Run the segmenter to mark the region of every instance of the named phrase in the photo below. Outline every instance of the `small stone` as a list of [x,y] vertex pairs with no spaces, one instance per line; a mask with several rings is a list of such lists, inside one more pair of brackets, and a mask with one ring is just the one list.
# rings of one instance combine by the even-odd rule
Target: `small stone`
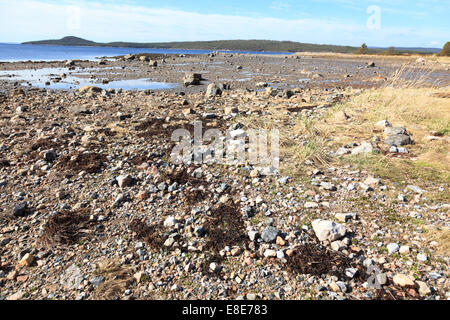
[[104,282],[105,278],[102,276],[99,276],[95,277],[89,281],[90,283],[96,287],[97,287],[102,283]]
[[167,247],[173,247],[171,246],[175,243],[175,239],[171,237],[169,238],[164,242],[164,246]]
[[259,235],[260,234],[256,231],[249,231],[248,235],[251,241],[253,241],[257,240],[257,239]]
[[363,142],[361,145],[353,149],[351,152],[353,155],[360,154],[367,154],[372,153],[374,152],[374,148],[373,148],[372,144],[371,144],[367,142]]
[[130,186],[132,184],[133,180],[133,178],[129,175],[122,175],[118,177],[116,179],[120,188],[124,188]]
[[207,88],[206,95],[207,97],[220,96],[222,94],[222,90],[217,84],[213,83],[210,83]]
[[402,254],[409,254],[410,252],[410,247],[408,246],[401,246],[399,250],[399,253]]
[[23,106],[19,106],[16,108],[16,112],[20,114],[26,112],[27,110],[27,108]]
[[345,271],[346,276],[350,278],[354,278],[358,271],[358,269],[354,268],[347,268]]
[[424,253],[419,253],[417,256],[417,260],[421,262],[427,262],[428,260],[428,256]]
[[319,206],[319,204],[315,202],[306,202],[304,205],[305,208],[308,209],[318,208]]
[[177,221],[175,217],[168,217],[164,222],[164,227],[169,228],[174,227],[178,221]]
[[250,293],[246,295],[246,299],[252,301],[256,300],[257,299],[257,295],[255,294]]
[[333,251],[340,251],[341,249],[345,249],[347,246],[341,241],[335,241],[331,243],[331,247]]
[[159,184],[158,184],[157,188],[159,189],[157,190],[164,191],[168,189],[168,187],[167,183],[163,182]]
[[219,272],[220,270],[221,269],[219,265],[214,262],[212,263],[211,263],[209,267],[212,272]]
[[224,195],[220,197],[219,202],[223,204],[227,203],[230,199],[228,195]]
[[383,120],[378,122],[375,124],[375,126],[383,128],[392,127],[391,123],[387,120]]
[[337,189],[333,184],[326,182],[321,182],[320,186],[326,190],[333,191],[337,191]]
[[24,297],[25,294],[22,292],[20,291],[16,293],[7,297],[7,300],[11,301],[15,301],[20,300]]
[[378,273],[376,276],[376,280],[379,285],[385,285],[387,282],[387,278],[386,274],[382,273]]
[[266,251],[265,249],[264,256],[268,258],[271,257],[276,257],[277,255],[277,254],[276,250],[268,249]]
[[26,202],[24,202],[19,204],[14,208],[13,212],[13,216],[18,217],[22,217],[26,216],[29,212],[28,203]]
[[408,185],[407,188],[408,189],[418,194],[422,194],[426,192],[426,191],[419,187],[412,185]]
[[356,213],[350,213],[342,214],[344,213],[339,213],[335,215],[336,219],[340,221],[345,223],[351,221],[352,219],[356,219],[357,217]]
[[431,294],[431,290],[430,289],[426,283],[421,281],[416,281],[416,282],[420,296],[424,297],[429,295]]
[[201,237],[205,236],[207,232],[205,228],[203,227],[196,227],[194,231],[194,232],[196,236]]
[[405,127],[394,127],[390,126],[392,127],[386,127],[384,131],[385,134],[388,135],[406,135],[407,133],[407,131]]
[[376,186],[380,185],[381,181],[381,179],[372,177],[372,176],[368,177],[364,182],[364,184],[371,186]]
[[259,177],[260,173],[258,170],[252,170],[250,173],[250,177],[253,178]]
[[398,244],[394,243],[391,243],[387,245],[387,247],[389,254],[392,254],[398,252],[400,250],[400,246]]
[[393,279],[394,284],[401,286],[401,287],[414,286],[414,279],[413,277],[402,274],[398,274],[394,276]]
[[280,246],[284,246],[286,245],[286,241],[282,238],[279,236],[276,238],[276,244]]
[[150,197],[150,193],[147,191],[140,191],[137,196],[138,199],[142,201],[145,200],[149,199]]
[[53,162],[57,159],[57,155],[55,151],[53,150],[49,150],[44,153],[44,160],[48,162]]
[[24,266],[29,267],[33,264],[34,260],[34,257],[28,253],[23,256],[23,257],[19,262],[19,266],[24,267]]
[[237,114],[239,113],[239,109],[236,107],[225,107],[224,110],[224,114],[226,115]]
[[188,116],[189,115],[194,114],[194,113],[193,109],[189,108],[184,108],[182,112],[184,116]]

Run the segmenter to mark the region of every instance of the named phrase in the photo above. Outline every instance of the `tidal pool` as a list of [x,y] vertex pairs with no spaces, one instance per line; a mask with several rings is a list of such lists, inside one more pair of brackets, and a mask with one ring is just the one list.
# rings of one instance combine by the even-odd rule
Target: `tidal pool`
[[100,77],[96,79],[90,79],[82,76],[89,75],[89,71],[96,72],[102,70],[97,68],[91,69],[85,69],[77,71],[66,68],[44,68],[40,69],[32,69],[5,71],[0,71],[0,80],[15,81],[20,82],[25,85],[41,88],[59,90],[75,90],[83,86],[95,86],[104,89],[142,90],[154,90],[173,89],[180,85],[175,83],[155,82],[150,79],[135,79],[117,80],[106,83],[102,83]]

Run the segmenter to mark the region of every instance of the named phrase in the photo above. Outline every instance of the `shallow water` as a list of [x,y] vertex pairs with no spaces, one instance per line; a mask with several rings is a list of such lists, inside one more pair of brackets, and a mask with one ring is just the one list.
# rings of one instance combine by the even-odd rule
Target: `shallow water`
[[[0,43],[0,61],[10,62],[17,61],[57,61],[81,59],[82,60],[95,60],[100,57],[107,57],[131,54],[147,53],[152,54],[182,54],[186,55],[195,54],[208,54],[214,52],[214,50],[195,50],[173,49],[141,48],[100,47],[66,46],[44,45],[33,45],[11,44]],[[220,51],[227,53],[241,53],[245,54],[252,53],[264,54],[268,55],[275,54],[284,54],[289,55],[293,53],[261,52],[252,52],[248,51],[244,52],[236,51]]]
[[[105,89],[142,90],[153,90],[170,89],[178,87],[179,85],[175,83],[155,82],[148,79],[133,79],[112,81],[106,84],[99,83],[97,78],[94,80],[86,78],[80,76],[89,74],[90,71],[99,71],[98,68],[80,70],[80,72],[69,71],[68,68],[44,68],[42,69],[35,69],[7,71],[0,71],[0,80],[4,80],[22,82],[23,85],[29,85],[40,88],[62,90],[75,90],[83,86],[96,86]],[[51,80],[59,77],[63,78],[61,80],[56,82]],[[61,77],[62,73],[66,75],[66,77]],[[45,83],[50,82],[50,85]]]

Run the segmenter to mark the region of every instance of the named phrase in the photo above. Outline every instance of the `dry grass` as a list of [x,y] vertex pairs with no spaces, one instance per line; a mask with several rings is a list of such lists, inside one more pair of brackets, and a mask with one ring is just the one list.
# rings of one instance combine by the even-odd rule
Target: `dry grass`
[[[374,126],[378,121],[387,120],[395,126],[404,126],[412,136],[415,144],[408,147],[411,159],[404,159],[388,158],[381,155],[374,155],[366,157],[346,157],[352,160],[353,164],[358,163],[359,167],[377,170],[379,174],[392,175],[394,167],[399,179],[412,178],[437,181],[443,183],[450,183],[450,156],[449,152],[450,132],[450,103],[449,99],[436,96],[436,93],[449,93],[450,89],[412,88],[408,82],[405,88],[386,87],[381,89],[371,90],[353,98],[351,102],[337,106],[330,111],[326,118],[314,124],[318,129],[326,131],[334,138],[328,145],[334,149],[349,143],[372,140],[376,135],[380,140],[380,148],[388,148],[383,144],[384,138],[383,129]],[[336,116],[338,111],[343,111],[350,117],[349,121]],[[439,140],[431,141],[427,138],[433,135],[440,135]]]
[[425,234],[429,242],[437,242],[436,250],[436,254],[448,257],[450,256],[450,228],[446,227],[439,229],[434,226],[428,226],[426,227],[427,231]]
[[438,62],[446,64],[450,64],[450,57],[446,57],[440,56],[436,54],[423,56],[417,54],[407,55],[409,54],[402,55],[368,54],[364,55],[358,54],[344,53],[322,52],[300,52],[295,54],[295,56],[302,56],[311,57],[309,56],[324,58],[354,59],[364,59],[371,60],[369,59],[377,60],[381,59],[385,60],[408,61],[415,61],[420,58],[423,58],[430,61]]
[[89,216],[86,210],[81,210],[73,212],[65,212],[59,213],[49,218],[39,239],[39,242],[47,246],[64,245],[71,245],[91,235],[92,231],[89,226]]
[[[284,108],[268,106],[265,110],[269,115],[257,115],[238,120],[249,128],[280,129],[280,168],[282,173],[295,177],[301,173],[305,160],[311,160],[317,167],[340,164],[349,164],[358,169],[367,170],[378,176],[402,183],[406,181],[423,187],[430,186],[434,187],[434,183],[450,184],[450,99],[450,89],[423,87],[423,81],[430,69],[418,68],[416,75],[409,79],[404,80],[402,75],[409,66],[405,66],[391,77],[386,87],[366,91],[352,97],[351,101],[334,106],[323,117],[312,120],[298,116],[286,115]],[[393,126],[404,126],[412,136],[415,145],[407,146],[409,154],[400,158],[392,157],[388,152],[389,148],[384,143],[384,129],[374,126],[380,120],[388,120]],[[372,141],[376,136],[380,141],[378,145],[383,153],[364,156],[348,156],[337,159],[329,158],[330,151],[334,151],[347,144],[365,141]],[[439,136],[437,140],[429,141],[429,136]],[[347,120],[342,116],[343,112],[351,118]]]
[[[239,119],[239,122],[243,124],[246,129],[263,129],[270,133],[274,129],[279,129],[279,142],[280,168],[281,172],[296,177],[300,176],[304,173],[299,164],[303,164],[306,160],[310,160],[318,166],[328,166],[332,161],[324,147],[325,142],[328,138],[328,133],[314,126],[314,122],[299,116],[292,117],[292,114],[287,114],[283,104],[282,103],[269,106],[263,110],[268,114],[263,116],[258,114],[244,117]],[[300,106],[296,108],[296,112],[300,112],[302,108],[308,109],[312,106]],[[268,142],[270,143],[271,139],[269,135]],[[304,143],[299,142],[300,137]],[[320,101],[315,103],[319,105]],[[268,148],[269,153],[271,148]]]
[[[417,88],[430,87],[434,85],[439,85],[439,82],[434,83],[430,82],[430,77],[433,73],[437,71],[438,65],[418,64],[411,62],[405,63],[391,75],[385,85],[385,87],[398,88]],[[449,84],[448,78],[447,82],[443,84]],[[439,79],[439,81],[443,81],[445,79]]]
[[99,285],[99,286],[95,291],[94,296],[93,296],[95,300],[117,300],[121,298],[126,288],[133,280],[130,268],[122,266],[117,260],[112,260],[108,259],[98,263],[97,268],[95,275],[104,277],[105,281]]

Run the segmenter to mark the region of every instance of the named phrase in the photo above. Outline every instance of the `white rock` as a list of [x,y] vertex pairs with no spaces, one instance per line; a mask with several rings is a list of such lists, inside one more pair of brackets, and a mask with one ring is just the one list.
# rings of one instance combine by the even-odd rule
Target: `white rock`
[[277,252],[276,251],[271,249],[267,249],[266,251],[265,249],[264,256],[267,257],[275,257],[277,256]]
[[375,125],[378,127],[384,128],[388,127],[392,127],[392,126],[389,121],[385,120],[384,120],[377,122]]
[[164,227],[168,227],[169,228],[175,226],[175,225],[177,222],[177,220],[173,217],[168,217],[164,222]]
[[308,209],[317,208],[319,207],[318,203],[314,202],[306,202],[304,206],[304,207]]
[[401,246],[399,250],[399,253],[402,254],[409,254],[410,252],[410,247],[408,246]]
[[400,250],[400,246],[397,244],[395,243],[391,243],[387,245],[388,252],[391,254],[398,252]]
[[374,150],[373,145],[367,142],[363,142],[361,145],[353,149],[351,153],[354,155],[359,154],[365,154],[372,153]]
[[312,222],[312,226],[314,231],[316,235],[320,241],[328,241],[332,242],[340,239],[345,236],[346,231],[345,227],[332,221],[326,220],[321,220],[319,219]]
[[402,287],[410,286],[414,286],[415,285],[414,280],[411,276],[409,276],[402,274],[398,274],[393,277],[393,282],[398,285]]
[[428,258],[426,254],[424,253],[419,253],[417,256],[417,260],[422,261],[420,262],[424,262],[428,261]]

